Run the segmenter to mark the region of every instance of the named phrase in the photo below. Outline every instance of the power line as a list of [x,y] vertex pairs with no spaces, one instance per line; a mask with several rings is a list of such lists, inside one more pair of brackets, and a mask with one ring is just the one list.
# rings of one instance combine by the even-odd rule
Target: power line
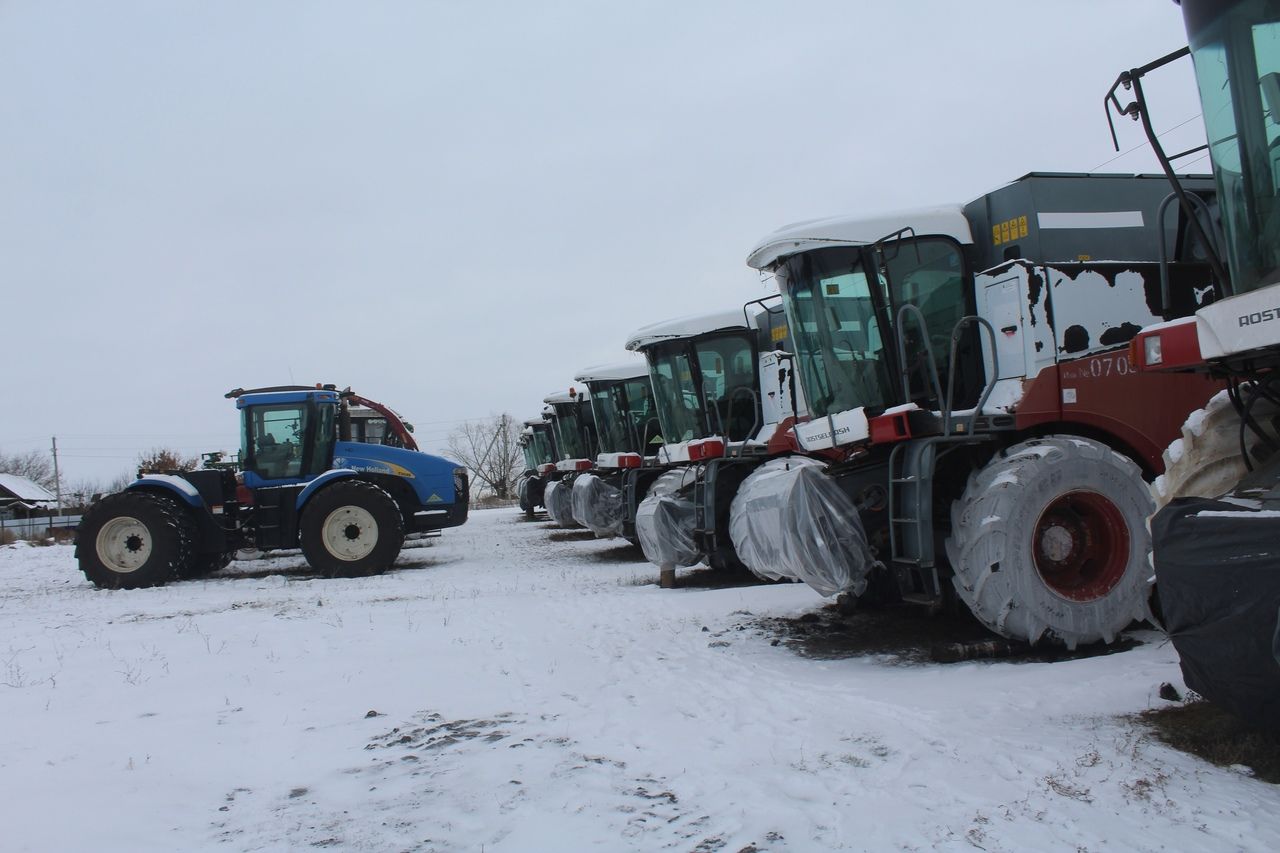
[[[1127,155],[1146,147],[1149,147],[1149,143],[1145,141],[1126,151],[1120,153],[1088,171],[1095,172],[1107,165]],[[1191,117],[1171,127],[1160,133],[1156,134],[1157,139],[1161,138],[1196,119],[1201,117],[1202,113],[1197,113]]]

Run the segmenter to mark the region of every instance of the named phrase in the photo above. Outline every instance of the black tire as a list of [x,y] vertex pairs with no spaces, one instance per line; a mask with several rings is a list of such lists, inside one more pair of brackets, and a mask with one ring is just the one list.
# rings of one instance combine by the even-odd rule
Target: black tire
[[103,498],[88,509],[80,522],[76,552],[80,567],[86,578],[101,589],[131,589],[162,585],[182,575],[192,562],[195,526],[189,515],[171,500],[145,492],[126,491]]
[[952,505],[952,532],[946,544],[957,595],[988,628],[1007,638],[1034,643],[1043,639],[1063,643],[1069,648],[1099,641],[1110,643],[1129,623],[1146,617],[1150,569],[1147,559],[1150,537],[1145,523],[1155,504],[1138,466],[1096,440],[1059,435],[1021,442],[998,455],[971,477],[962,498]]
[[326,577],[348,577],[375,574],[387,570],[400,552],[405,536],[402,516],[396,503],[386,491],[371,482],[354,479],[343,479],[325,487],[312,497],[304,509],[300,524],[300,543],[304,555],[311,566]]

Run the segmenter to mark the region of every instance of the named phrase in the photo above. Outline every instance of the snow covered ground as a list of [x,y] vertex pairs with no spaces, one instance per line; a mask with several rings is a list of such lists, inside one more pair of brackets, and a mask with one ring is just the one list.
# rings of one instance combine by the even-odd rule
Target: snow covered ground
[[1280,850],[1280,790],[1163,747],[1125,715],[1156,705],[1160,681],[1180,682],[1174,651],[1155,636],[1129,652],[1057,663],[974,662],[949,665],[894,665],[879,657],[810,660],[749,626],[762,617],[800,614],[824,604],[806,585],[659,590],[655,570],[625,546],[551,531],[508,510],[476,511],[466,526],[402,554],[398,570],[370,579],[320,580],[307,575],[301,556],[234,564],[218,578],[141,591],[99,592],[78,574],[70,547],[0,547],[0,822],[3,850],[272,850],[287,849],[548,851],[605,850],[749,851],[868,850]]

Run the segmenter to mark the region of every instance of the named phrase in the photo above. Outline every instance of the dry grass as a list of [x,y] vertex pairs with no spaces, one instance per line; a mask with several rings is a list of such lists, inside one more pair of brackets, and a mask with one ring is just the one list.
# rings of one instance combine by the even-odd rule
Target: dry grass
[[1238,718],[1204,700],[1193,700],[1179,705],[1144,712],[1137,717],[1152,730],[1158,739],[1174,748],[1194,755],[1219,766],[1227,767],[1242,765],[1251,769],[1257,779],[1280,785],[1280,732],[1259,730],[1249,726]]

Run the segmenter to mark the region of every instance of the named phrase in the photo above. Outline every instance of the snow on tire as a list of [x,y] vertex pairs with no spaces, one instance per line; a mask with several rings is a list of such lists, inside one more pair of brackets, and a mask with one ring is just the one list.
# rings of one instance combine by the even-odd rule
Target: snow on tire
[[[1216,498],[1228,492],[1246,473],[1240,445],[1240,418],[1225,390],[1213,397],[1204,408],[1191,413],[1182,427],[1181,434],[1163,453],[1165,471],[1151,486],[1157,509],[1180,497]],[[1256,422],[1266,427],[1279,412],[1267,399],[1259,399],[1250,411]],[[1262,443],[1253,432],[1246,430],[1247,445],[1252,453]]]
[[312,496],[301,515],[299,540],[304,556],[312,567],[328,577],[345,577],[376,574],[389,568],[400,552],[404,539],[403,519],[399,508],[392,497],[376,484],[358,479],[343,479],[325,486]]
[[952,532],[946,544],[956,592],[981,622],[1003,637],[1035,643],[1042,639],[1060,642],[1071,648],[1096,641],[1111,642],[1128,623],[1146,617],[1150,572],[1147,560],[1150,537],[1145,523],[1155,505],[1137,464],[1097,441],[1071,436],[1057,435],[1013,445],[972,476],[962,497],[952,505]]
[[79,523],[76,553],[80,568],[88,580],[100,588],[113,589],[129,589],[162,585],[185,574],[193,558],[192,525],[188,517],[171,501],[144,491],[129,490],[104,497],[87,510]]

